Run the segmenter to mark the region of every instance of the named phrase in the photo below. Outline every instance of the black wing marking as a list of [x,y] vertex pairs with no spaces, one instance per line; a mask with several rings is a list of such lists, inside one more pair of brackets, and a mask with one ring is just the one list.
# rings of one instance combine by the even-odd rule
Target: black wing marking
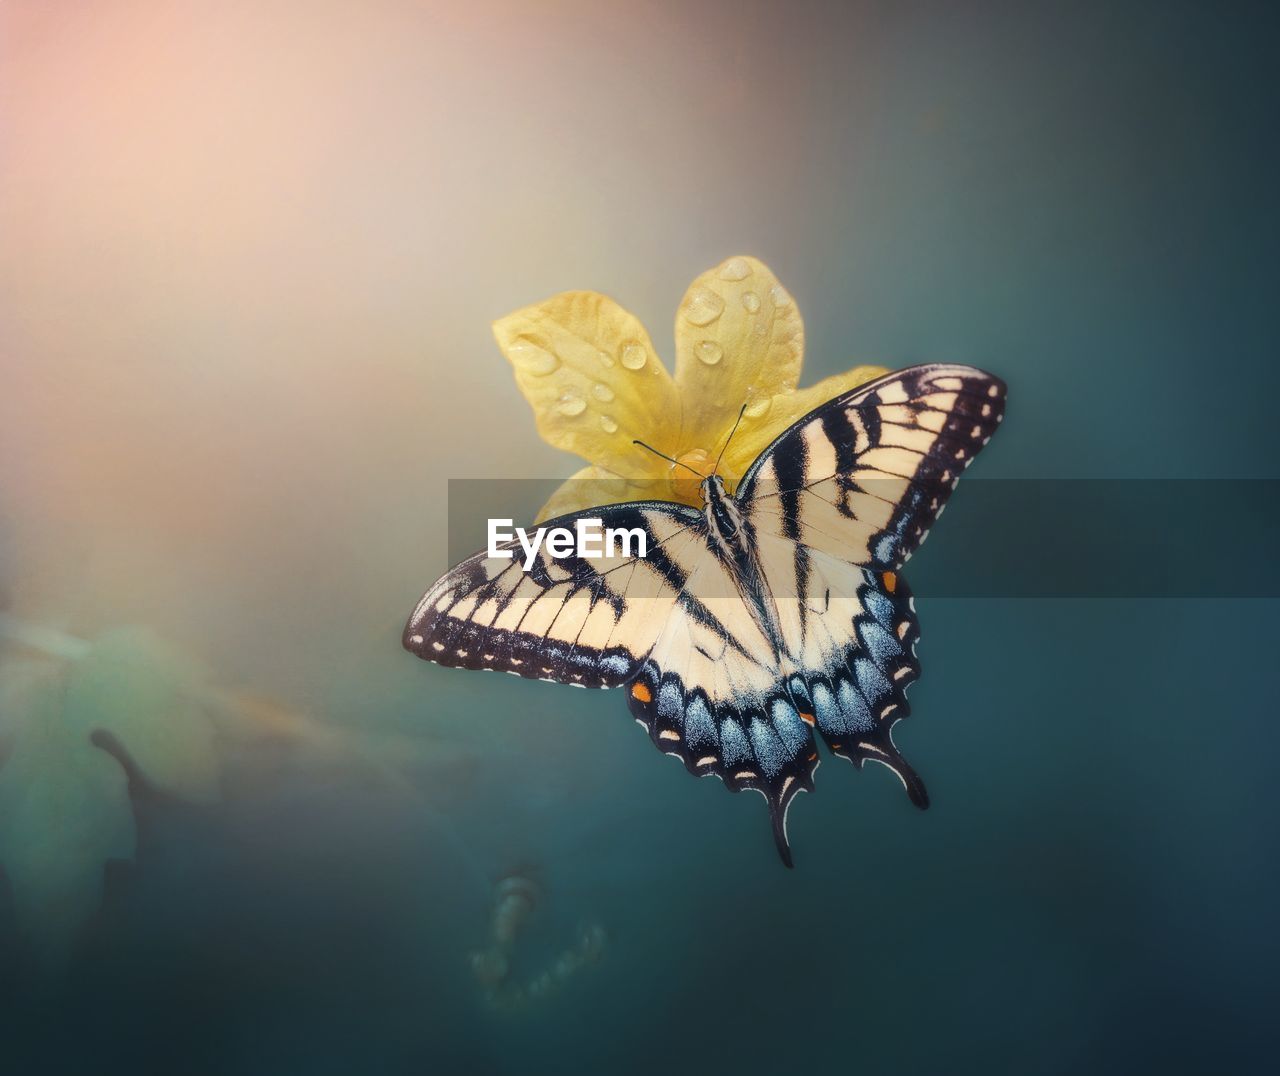
[[765,450],[744,476],[736,496],[758,531],[775,533],[845,560],[879,570],[897,570],[921,544],[944,507],[961,474],[984,447],[1002,419],[1007,388],[997,377],[967,366],[925,365],[894,372],[828,402],[794,424]]
[[606,528],[641,529],[647,537],[647,557],[619,555],[601,559],[553,558],[542,548],[528,573],[523,570],[518,543],[507,544],[518,555],[509,559],[477,554],[450,570],[427,591],[408,621],[402,638],[406,650],[445,666],[496,670],[585,687],[616,687],[631,678],[661,632],[680,595],[693,564],[689,555],[704,546],[702,516],[691,508],[669,502],[641,502],[592,509],[549,521],[543,526],[572,528],[578,518],[600,519]]

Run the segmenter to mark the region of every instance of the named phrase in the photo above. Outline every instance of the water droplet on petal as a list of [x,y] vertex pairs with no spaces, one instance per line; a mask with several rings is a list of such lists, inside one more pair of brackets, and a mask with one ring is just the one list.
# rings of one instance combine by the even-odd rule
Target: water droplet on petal
[[614,392],[606,385],[602,383],[597,383],[592,387],[592,392],[595,398],[603,402],[611,402],[615,397]]
[[559,399],[556,406],[558,412],[563,415],[574,416],[581,414],[587,407],[586,401],[575,393],[566,391]]
[[759,296],[754,291],[748,291],[743,293],[741,299],[743,307],[750,313],[756,313],[760,308],[761,304]]
[[695,353],[702,362],[708,365],[714,365],[720,362],[723,357],[723,350],[720,344],[712,340],[702,340],[695,345]]
[[623,366],[631,370],[639,370],[645,366],[647,359],[647,353],[644,347],[638,343],[632,342],[623,346],[620,357]]
[[528,337],[521,336],[508,348],[508,353],[513,363],[523,371],[535,376],[545,376],[556,370],[560,364],[559,358]]
[[705,287],[699,287],[692,292],[684,310],[684,315],[687,321],[696,326],[705,326],[716,320],[722,313],[724,305],[723,299],[716,293]]
[[776,308],[784,308],[790,305],[793,301],[789,292],[780,284],[776,284],[770,291],[770,296]]
[[615,364],[613,357],[607,352],[602,350],[597,352],[597,356],[602,365],[606,368],[612,368]]
[[618,429],[618,425],[614,419],[607,415],[603,415],[600,419],[600,424],[603,430],[607,433],[615,433]]
[[728,281],[740,281],[751,275],[752,270],[749,263],[743,257],[734,257],[724,262],[720,268],[719,275],[721,279]]
[[764,416],[771,409],[772,403],[772,396],[761,396],[747,403],[744,412],[745,416],[751,418],[758,418]]

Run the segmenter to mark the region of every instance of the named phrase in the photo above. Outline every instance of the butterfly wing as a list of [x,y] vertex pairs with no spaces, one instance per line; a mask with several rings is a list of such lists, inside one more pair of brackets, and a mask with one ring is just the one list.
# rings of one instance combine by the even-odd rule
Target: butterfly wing
[[792,697],[810,713],[830,750],[860,766],[869,759],[889,766],[899,776],[914,804],[928,806],[924,785],[893,744],[891,727],[910,712],[905,691],[921,672],[915,653],[919,629],[909,588],[898,570],[926,537],[965,468],[988,441],[1003,417],[1006,388],[999,379],[971,367],[929,364],[895,372],[829,402],[791,426],[756,460],[738,488],[738,501],[753,530],[763,570],[779,612],[779,624],[791,665],[787,671]]
[[720,777],[731,791],[758,790],[769,806],[777,848],[786,866],[793,865],[786,832],[787,809],[799,790],[812,790],[812,775],[819,761],[810,729],[790,695],[781,673],[777,648],[760,623],[751,616],[730,573],[708,545],[659,638],[627,689],[631,711],[659,749],[681,759],[691,774]]
[[643,531],[646,556],[640,558],[638,541],[627,551],[615,544],[614,555],[600,558],[551,557],[544,542],[527,572],[518,541],[498,547],[514,553],[508,558],[478,553],[446,573],[425,593],[404,629],[403,646],[420,657],[445,666],[497,670],[584,687],[617,687],[632,678],[662,631],[693,568],[691,555],[706,545],[700,535],[706,529],[700,514],[687,506],[657,501],[607,506],[553,519],[543,526],[573,528],[579,518],[601,519],[602,527]]
[[926,538],[964,471],[989,440],[1003,418],[1006,387],[997,377],[971,367],[939,364],[917,366],[894,372],[831,400],[792,425],[757,458],[739,485],[737,497],[756,530],[778,534],[851,563],[882,571],[899,569]]

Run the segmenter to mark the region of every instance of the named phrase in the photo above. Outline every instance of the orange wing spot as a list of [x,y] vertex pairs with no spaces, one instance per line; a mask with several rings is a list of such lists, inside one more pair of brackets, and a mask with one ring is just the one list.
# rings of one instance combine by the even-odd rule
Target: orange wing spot
[[818,752],[814,752],[810,754],[808,761],[815,761],[818,757]]
[[842,744],[832,744],[830,748],[834,751],[838,751],[842,749]]
[[885,589],[891,594],[895,592],[897,580],[896,572],[887,571],[882,574],[882,579]]
[[632,685],[631,690],[631,696],[645,705],[652,701],[652,695],[650,690],[647,685],[638,682]]
[[807,713],[799,710],[799,715],[805,723],[811,726],[815,726],[815,718],[813,714]]

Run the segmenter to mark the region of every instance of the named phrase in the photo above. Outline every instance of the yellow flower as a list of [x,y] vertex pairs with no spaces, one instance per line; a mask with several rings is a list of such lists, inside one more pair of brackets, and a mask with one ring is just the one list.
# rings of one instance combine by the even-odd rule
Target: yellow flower
[[691,285],[678,307],[675,326],[675,378],[670,377],[639,320],[606,295],[588,291],[565,292],[494,322],[496,341],[514,368],[517,384],[533,409],[540,435],[550,444],[583,457],[591,464],[567,480],[541,509],[539,520],[607,503],[656,497],[700,506],[699,482],[687,471],[633,444],[638,438],[705,475],[710,471],[744,405],[741,423],[718,469],[731,491],[755,457],[791,423],[825,401],[887,372],[885,367],[862,365],[803,390],[797,388],[803,357],[803,324],[794,300],[762,261],[739,255],[702,274]]

